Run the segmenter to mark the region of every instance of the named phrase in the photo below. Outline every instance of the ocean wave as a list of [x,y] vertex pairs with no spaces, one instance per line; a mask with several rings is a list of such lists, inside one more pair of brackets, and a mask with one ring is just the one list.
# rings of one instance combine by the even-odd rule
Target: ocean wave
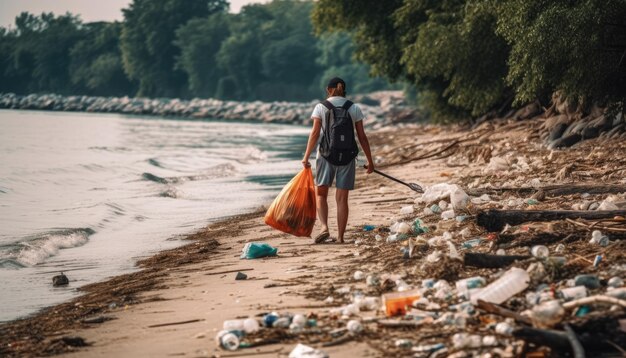
[[237,172],[237,167],[230,163],[223,163],[206,169],[206,173],[201,174],[173,177],[168,177],[166,178],[147,172],[142,173],[142,179],[162,184],[176,184],[191,181],[197,181],[206,180],[230,176]]
[[247,164],[255,162],[266,161],[268,157],[267,153],[253,146],[248,146],[237,150],[238,155],[239,157],[236,161],[243,164]]
[[33,266],[38,264],[53,256],[57,255],[59,250],[81,246],[88,242],[88,237],[96,232],[89,228],[81,228],[79,229],[68,229],[45,233],[30,239],[30,240],[19,243],[22,247],[10,257],[4,261],[10,260],[24,266]]
[[160,197],[175,198],[180,198],[182,193],[174,187],[169,187],[164,191],[162,191],[159,195]]
[[126,152],[131,151],[131,149],[126,147],[120,147],[122,146],[117,147],[99,146],[94,146],[87,148],[90,150],[106,151],[111,152]]

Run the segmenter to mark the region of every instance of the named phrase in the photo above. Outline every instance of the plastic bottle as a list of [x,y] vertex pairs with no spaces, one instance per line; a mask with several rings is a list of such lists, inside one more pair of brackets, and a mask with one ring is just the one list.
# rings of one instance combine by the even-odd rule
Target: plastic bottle
[[624,285],[624,282],[622,278],[621,277],[615,276],[608,280],[608,286],[616,288],[620,287]]
[[590,243],[599,245],[604,247],[609,245],[610,241],[608,237],[602,234],[602,232],[598,230],[594,230],[592,233],[592,237],[590,241]]
[[383,294],[382,298],[382,302],[385,308],[385,312],[387,316],[405,315],[407,306],[411,306],[414,301],[419,299],[421,295],[420,290],[409,290],[411,291],[398,292]]
[[225,349],[228,350],[233,351],[237,350],[240,344],[239,336],[238,338],[234,333],[228,332],[223,333],[219,338],[220,346]]
[[347,324],[346,328],[347,326],[348,331],[354,334],[359,333],[363,331],[363,327],[361,323],[357,320],[350,320]]
[[579,275],[575,276],[574,281],[576,286],[584,286],[589,289],[596,289],[601,287],[600,282],[597,276],[589,274],[582,274],[584,275]]
[[495,330],[498,334],[510,336],[512,333],[514,329],[508,322],[500,322],[495,326]]
[[292,324],[299,325],[297,326],[304,327],[306,324],[307,320],[305,316],[301,314],[295,314],[292,319]]
[[411,340],[407,339],[397,339],[394,344],[395,344],[396,347],[401,348],[411,348],[412,344],[413,344]]
[[455,217],[455,213],[454,210],[447,210],[443,212],[442,211],[441,217],[442,219],[447,220],[452,219]]
[[268,314],[263,317],[263,322],[264,326],[268,327],[272,327],[274,322],[279,318],[278,314],[275,312],[273,312]]
[[365,277],[365,273],[364,275],[363,271],[358,270],[354,272],[353,277],[354,280],[359,281],[363,280]]
[[542,245],[536,245],[531,248],[531,254],[535,257],[539,258],[543,258],[548,257],[549,253],[549,249],[546,246]]
[[522,269],[513,267],[509,270],[501,277],[484,288],[479,292],[471,297],[471,302],[475,304],[479,298],[488,302],[499,304],[505,301],[516,294],[526,289],[530,280],[528,273]]
[[476,277],[472,277],[460,280],[456,282],[456,290],[459,292],[465,292],[471,289],[483,287],[486,283],[486,281],[483,277],[477,276]]
[[565,310],[563,308],[560,304],[558,300],[553,300],[541,303],[533,307],[531,313],[531,319],[534,325],[541,328],[548,328],[560,323],[565,314]]
[[223,322],[223,329],[227,331],[231,331],[236,330],[243,331],[244,329],[244,321],[242,320],[227,320]]
[[252,318],[248,318],[243,321],[243,330],[247,333],[253,333],[259,330],[260,326],[257,320]]
[[462,247],[467,249],[472,248],[479,245],[484,239],[482,238],[476,238],[478,239],[474,239],[468,240],[462,243]]
[[573,300],[582,298],[587,297],[587,289],[583,286],[575,286],[577,287],[573,287],[565,288],[559,291],[561,297],[566,300]]
[[371,274],[366,277],[366,284],[369,286],[378,286],[380,283],[380,278],[378,275],[374,274]]

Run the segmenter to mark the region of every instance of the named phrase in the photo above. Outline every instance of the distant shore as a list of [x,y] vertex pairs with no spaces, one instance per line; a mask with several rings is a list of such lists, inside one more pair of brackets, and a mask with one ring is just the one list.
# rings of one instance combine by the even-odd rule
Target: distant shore
[[[189,100],[162,98],[153,99],[149,98],[74,96],[64,96],[53,94],[42,94],[18,95],[12,93],[0,94],[0,109],[38,110],[79,112],[114,113],[138,115],[181,117],[200,119],[208,118],[213,119],[260,121],[270,123],[309,124],[312,110],[317,101],[303,102],[262,102],[258,101],[246,102],[196,98]],[[418,112],[407,103],[401,91],[382,91],[364,95],[356,95],[349,98],[359,104],[369,120],[365,124],[371,128],[380,128],[391,123],[419,121]]]

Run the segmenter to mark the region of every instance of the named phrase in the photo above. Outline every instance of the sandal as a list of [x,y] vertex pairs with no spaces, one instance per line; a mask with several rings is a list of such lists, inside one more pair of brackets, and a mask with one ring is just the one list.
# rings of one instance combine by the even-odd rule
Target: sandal
[[329,232],[325,231],[326,232],[322,232],[317,236],[315,237],[314,242],[316,244],[320,244],[322,243],[330,237],[330,236]]

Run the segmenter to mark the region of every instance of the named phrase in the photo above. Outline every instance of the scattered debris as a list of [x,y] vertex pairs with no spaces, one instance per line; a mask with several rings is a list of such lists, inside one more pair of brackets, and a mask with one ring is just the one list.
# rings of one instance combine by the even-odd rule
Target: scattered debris
[[52,278],[53,286],[55,287],[68,285],[69,284],[69,280],[68,277],[61,272],[60,274],[55,276]]

